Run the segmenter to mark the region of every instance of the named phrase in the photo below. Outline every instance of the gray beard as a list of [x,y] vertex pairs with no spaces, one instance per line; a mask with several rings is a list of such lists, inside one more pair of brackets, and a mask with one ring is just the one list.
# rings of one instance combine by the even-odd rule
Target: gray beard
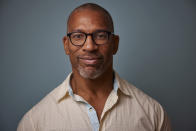
[[83,77],[87,79],[95,79],[102,75],[103,74],[105,70],[104,71],[103,66],[101,66],[95,71],[90,71],[86,70],[82,67],[79,65],[78,68],[79,74]]

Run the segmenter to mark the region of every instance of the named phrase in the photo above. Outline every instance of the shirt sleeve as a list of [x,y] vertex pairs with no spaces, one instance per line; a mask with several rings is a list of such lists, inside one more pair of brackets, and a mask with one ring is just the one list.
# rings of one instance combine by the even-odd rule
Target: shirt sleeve
[[156,118],[157,122],[155,123],[157,123],[157,127],[156,131],[172,131],[171,126],[171,125],[170,121],[166,112],[160,104],[157,105],[159,105],[157,109],[157,116],[156,114],[157,120]]
[[29,110],[29,112],[25,114],[21,121],[19,123],[17,129],[17,131],[35,131],[34,125],[33,121],[31,117],[31,113]]
[[162,123],[160,131],[172,131],[171,126],[171,125],[170,121],[166,112],[164,110],[164,114],[163,123]]

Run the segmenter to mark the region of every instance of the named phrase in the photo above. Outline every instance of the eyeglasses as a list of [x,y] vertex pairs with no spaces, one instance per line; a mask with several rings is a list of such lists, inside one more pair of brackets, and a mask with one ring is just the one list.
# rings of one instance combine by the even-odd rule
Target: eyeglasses
[[72,32],[67,34],[67,35],[70,39],[71,43],[76,46],[83,46],[83,44],[84,44],[86,40],[88,35],[89,35],[93,38],[91,39],[96,43],[94,44],[100,45],[108,43],[108,41],[110,38],[111,34],[113,34],[112,32],[106,31],[96,31],[92,33],[76,32]]

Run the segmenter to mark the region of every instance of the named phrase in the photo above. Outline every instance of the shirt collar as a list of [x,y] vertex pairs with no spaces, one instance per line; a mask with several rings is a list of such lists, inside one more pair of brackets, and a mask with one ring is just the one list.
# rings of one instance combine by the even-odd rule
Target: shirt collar
[[[72,96],[73,98],[73,91],[70,84],[70,79],[72,74],[71,72],[63,82],[60,86],[59,84],[59,89],[57,93],[57,101],[59,102],[61,101],[68,96]],[[121,79],[117,72],[114,71],[115,76],[114,81],[114,91],[117,93],[119,89],[124,95],[126,95],[130,96],[131,94],[131,93],[127,86],[123,85],[126,84],[123,79]]]
[[59,85],[59,87],[57,87],[57,94],[56,92],[57,96],[56,94],[56,99],[59,103],[60,102],[65,98],[69,96],[68,88],[70,79],[72,73],[70,73],[67,77],[62,83],[62,84]]
[[132,94],[130,89],[129,86],[130,85],[126,85],[128,84],[124,81],[126,80],[121,79],[117,72],[115,72],[115,78],[117,82],[117,84],[119,91],[121,91],[124,95],[131,96],[131,94]]

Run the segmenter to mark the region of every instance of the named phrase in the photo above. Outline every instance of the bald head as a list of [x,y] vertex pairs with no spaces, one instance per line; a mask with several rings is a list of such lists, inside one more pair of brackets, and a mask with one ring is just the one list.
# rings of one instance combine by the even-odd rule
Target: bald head
[[87,3],[82,5],[81,5],[74,9],[70,14],[68,18],[67,25],[67,30],[69,29],[69,25],[71,24],[72,17],[75,16],[73,15],[79,12],[86,11],[94,11],[100,13],[103,17],[103,18],[106,22],[108,26],[108,28],[112,31],[110,32],[114,32],[113,21],[111,16],[107,10],[100,6],[96,4],[92,3]]

